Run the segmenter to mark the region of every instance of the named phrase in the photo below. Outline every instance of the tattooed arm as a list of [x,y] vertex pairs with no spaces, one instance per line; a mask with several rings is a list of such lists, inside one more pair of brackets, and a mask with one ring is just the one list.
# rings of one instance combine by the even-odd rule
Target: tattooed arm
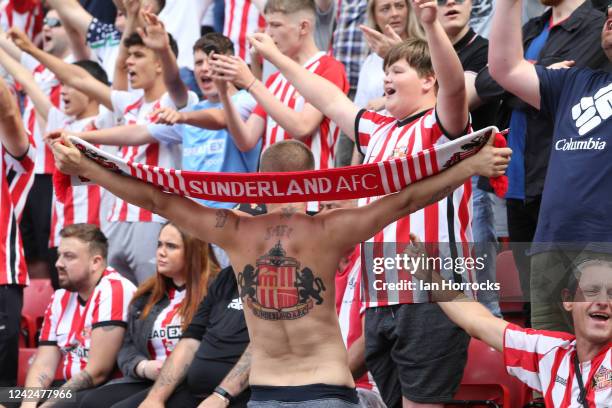
[[[33,363],[28,371],[25,383],[25,387],[37,387],[46,388],[50,386],[54,378],[57,367],[61,359],[61,353],[59,349],[56,345],[42,345],[38,347]],[[36,407],[37,402],[24,402],[21,406],[22,408],[29,407]]]
[[[236,364],[229,372],[222,381],[219,386],[229,393],[231,396],[236,397],[248,387],[249,383],[249,376],[251,364],[251,346],[249,344]],[[213,393],[200,403],[199,408],[208,408],[229,406],[227,402],[224,402],[224,398],[218,394]]]
[[398,193],[388,195],[364,207],[331,211],[323,217],[325,233],[329,239],[323,242],[334,242],[339,245],[341,250],[351,248],[358,243],[368,239],[387,225],[409,214],[436,202],[448,196],[458,187],[473,175],[478,174],[490,177],[502,175],[507,167],[511,153],[510,148],[497,148],[487,145],[480,150],[477,154],[460,162],[447,170],[408,186]]
[[205,241],[216,244],[228,250],[237,240],[240,216],[231,210],[223,209],[212,209],[201,205],[187,198],[164,192],[155,186],[131,177],[119,175],[106,169],[92,161],[84,157],[65,135],[60,138],[58,133],[47,135],[56,160],[56,167],[65,174],[80,175],[89,179],[106,189],[116,196],[130,203],[160,215],[169,220],[192,235]]
[[176,388],[184,379],[200,344],[200,341],[190,338],[182,338],[179,342],[174,350],[166,360],[157,379],[140,407],[164,406],[164,402],[169,398]]

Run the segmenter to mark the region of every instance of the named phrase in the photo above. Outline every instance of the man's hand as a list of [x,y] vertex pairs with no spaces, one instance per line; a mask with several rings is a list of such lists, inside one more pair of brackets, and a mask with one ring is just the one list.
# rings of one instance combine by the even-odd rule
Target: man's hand
[[401,37],[396,33],[390,25],[386,25],[384,29],[384,33],[382,33],[365,25],[360,25],[359,27],[363,33],[369,48],[373,50],[376,54],[382,58],[385,58],[390,49],[395,45],[401,43],[402,41]]
[[252,46],[262,57],[268,60],[272,60],[274,55],[281,52],[280,51],[270,36],[264,33],[255,33],[247,37]]
[[13,27],[6,33],[9,37],[15,44],[18,47],[23,51],[27,53],[31,53],[31,50],[36,48],[36,47],[25,33],[17,28]]
[[431,282],[432,272],[428,267],[428,263],[425,261],[427,257],[426,249],[424,243],[420,240],[416,234],[410,232],[410,238],[411,242],[405,247],[404,254],[405,254],[414,259],[422,259],[422,262],[413,262],[412,264],[417,266],[414,271],[410,271],[416,278],[425,282]]
[[474,156],[466,160],[471,160],[476,174],[487,177],[497,177],[503,175],[508,166],[512,152],[511,148],[497,148],[492,146],[493,135],[491,136],[488,143]]
[[139,363],[139,367],[141,364],[143,368],[137,367],[137,371],[143,374],[143,376],[150,380],[155,381],[159,376],[161,369],[163,365],[163,361],[153,360],[144,360]]
[[166,107],[164,108],[160,108],[156,110],[152,113],[151,117],[155,118],[155,123],[159,124],[170,125],[180,124],[185,123],[185,115],[181,112],[179,112],[171,108]]
[[46,135],[45,140],[50,146],[53,152],[56,166],[62,173],[70,175],[79,175],[82,170],[82,166],[84,162],[84,158],[80,152],[68,138],[67,133],[59,132],[54,132]]
[[198,408],[225,408],[229,405],[227,403],[217,396],[211,394],[198,405]]
[[547,69],[567,69],[572,67],[575,65],[575,61],[571,60],[564,60],[566,61],[562,61],[555,63],[554,63],[548,66]]
[[156,15],[146,11],[142,11],[141,15],[145,24],[144,28],[137,27],[137,32],[141,37],[145,45],[149,48],[155,51],[161,51],[170,47],[169,42],[168,35],[163,24]]
[[234,56],[230,56],[218,54],[213,54],[211,61],[211,65],[213,70],[213,79],[222,80],[224,79],[233,83],[240,88],[246,88],[252,84],[256,79],[246,63],[241,58]]
[[423,26],[430,25],[436,22],[437,16],[437,6],[436,1],[424,0],[413,0],[412,6],[415,13],[420,22]]

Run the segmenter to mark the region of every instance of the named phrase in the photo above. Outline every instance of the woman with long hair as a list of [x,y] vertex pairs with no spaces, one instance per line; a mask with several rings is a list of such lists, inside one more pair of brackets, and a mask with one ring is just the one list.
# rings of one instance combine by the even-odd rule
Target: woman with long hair
[[383,60],[390,47],[395,43],[412,38],[424,39],[424,33],[408,0],[368,0],[367,8],[368,24],[361,27],[371,52],[365,60],[360,71],[358,85],[354,101],[357,106],[377,109],[381,107],[381,103],[384,92],[384,79]]
[[118,355],[118,364],[124,376],[91,392],[83,401],[80,407],[108,407],[150,387],[157,378],[164,362],[179,341],[182,333],[190,323],[200,303],[206,295],[209,284],[219,271],[218,266],[210,245],[185,233],[169,222],[160,231],[156,253],[157,273],[139,286],[131,301],[123,346]]

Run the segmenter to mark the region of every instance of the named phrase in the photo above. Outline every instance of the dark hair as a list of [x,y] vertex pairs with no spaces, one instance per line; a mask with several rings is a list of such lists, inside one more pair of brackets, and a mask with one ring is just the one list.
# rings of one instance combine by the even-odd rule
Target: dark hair
[[154,0],[157,2],[160,13],[163,10],[166,5],[166,0]]
[[204,35],[196,41],[193,47],[194,52],[198,50],[202,51],[206,54],[213,52],[226,55],[234,55],[234,51],[235,53],[233,42],[227,37],[219,33],[213,32]]
[[384,60],[383,67],[385,69],[396,62],[403,59],[407,62],[409,66],[413,68],[421,78],[428,75],[435,75],[431,61],[431,58],[427,42],[416,38],[412,38],[396,45],[391,48]]
[[60,238],[76,238],[84,242],[88,243],[90,252],[100,254],[106,261],[108,252],[108,240],[98,227],[92,224],[79,223],[66,226],[60,231]]
[[260,165],[261,172],[278,172],[301,171],[313,170],[315,165],[313,153],[303,142],[296,140],[284,140],[271,145],[262,153]]
[[[132,46],[142,46],[146,47],[142,39],[139,34],[135,32],[130,35],[130,36],[123,40],[125,48],[128,48]],[[170,33],[168,33],[169,44],[172,51],[176,58],[178,58],[178,46],[176,42]]]
[[275,12],[282,13],[288,15],[296,13],[300,11],[307,11],[316,16],[316,8],[314,0],[268,0],[265,5],[264,10],[264,14],[275,13]]
[[80,67],[84,69],[92,76],[99,81],[105,84],[105,85],[109,85],[108,77],[106,71],[96,62],[89,60],[79,60],[72,64]]
[[[189,235],[172,223],[166,223],[162,229],[172,226],[178,231],[182,238],[184,250],[186,295],[179,308],[178,312],[182,319],[182,329],[186,330],[197,310],[202,300],[207,294],[209,284],[216,276],[220,269],[212,248],[209,244]],[[132,302],[145,295],[149,295],[140,317],[144,319],[148,316],[152,309],[168,292],[172,284],[172,280],[158,272],[140,285],[132,298]]]

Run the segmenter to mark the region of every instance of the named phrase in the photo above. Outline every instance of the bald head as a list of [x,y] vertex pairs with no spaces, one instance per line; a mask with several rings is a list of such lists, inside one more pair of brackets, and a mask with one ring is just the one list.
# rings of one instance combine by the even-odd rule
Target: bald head
[[273,144],[264,151],[261,158],[260,167],[260,172],[286,172],[314,170],[314,157],[310,149],[302,142],[295,140],[285,140]]

